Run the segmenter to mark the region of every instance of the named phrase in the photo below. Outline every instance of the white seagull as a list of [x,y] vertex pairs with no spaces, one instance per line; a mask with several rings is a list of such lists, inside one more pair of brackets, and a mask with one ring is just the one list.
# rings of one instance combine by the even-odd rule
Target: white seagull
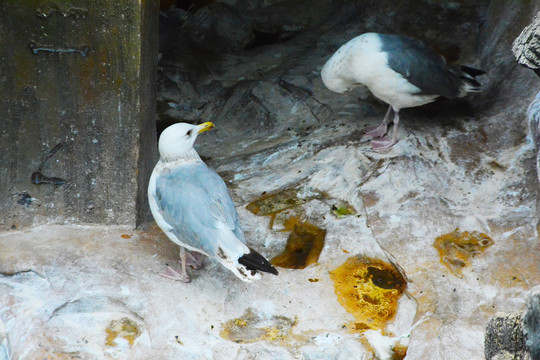
[[[374,149],[388,149],[397,142],[397,131],[400,109],[419,106],[432,102],[441,95],[448,98],[463,97],[469,92],[481,92],[481,86],[475,78],[485,72],[474,68],[446,63],[446,59],[417,39],[406,36],[372,33],[365,33],[347,42],[334,53],[322,68],[321,73],[322,81],[329,90],[339,93],[345,93],[360,85],[365,85],[373,95],[389,105],[385,118],[379,126],[367,129],[366,134],[375,138],[371,143]],[[392,113],[394,113],[393,122],[394,126],[391,139],[385,136]]]
[[196,268],[201,267],[200,254],[191,253],[188,260],[185,249],[206,255],[215,259],[241,279],[248,282],[260,278],[259,270],[277,275],[277,270],[261,255],[246,245],[246,241],[240,226],[238,215],[225,183],[217,173],[206,166],[192,146],[199,134],[214,127],[213,123],[207,122],[199,125],[180,123],[170,126],[163,131],[159,140],[160,159],[154,169],[149,182],[148,193],[150,209],[157,224],[172,241],[181,246],[180,253],[182,269],[180,274],[168,266],[162,276],[185,282],[191,281],[186,270],[186,264]]

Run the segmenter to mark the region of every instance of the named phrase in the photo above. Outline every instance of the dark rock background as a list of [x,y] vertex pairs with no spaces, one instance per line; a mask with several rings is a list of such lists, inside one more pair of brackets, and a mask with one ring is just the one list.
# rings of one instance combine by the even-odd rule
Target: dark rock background
[[[383,116],[386,106],[361,89],[349,95],[338,96],[325,89],[319,77],[319,70],[326,60],[341,44],[357,35],[368,31],[407,34],[420,38],[453,61],[485,69],[489,73],[481,79],[485,89],[484,93],[457,100],[442,99],[433,104],[404,111],[404,126],[421,132],[432,126],[456,129],[473,117],[478,129],[453,139],[453,153],[467,155],[469,166],[473,166],[481,152],[493,154],[502,147],[513,146],[523,141],[527,133],[526,123],[515,119],[515,112],[523,113],[533,97],[537,79],[516,64],[510,50],[512,42],[531,18],[537,6],[534,2],[509,4],[502,1],[422,2],[413,7],[406,1],[319,1],[282,2],[241,11],[234,0],[226,4],[217,2],[189,13],[179,8],[173,8],[161,14],[160,43],[161,58],[158,84],[158,130],[176,121],[198,122],[213,121],[218,125],[211,142],[221,145],[222,138],[238,137],[254,143],[231,153],[248,153],[306,136],[315,128],[350,123],[354,133]],[[360,112],[343,114],[349,104],[359,104]],[[494,119],[489,116],[504,112],[510,116]],[[221,151],[212,158],[229,155]]]

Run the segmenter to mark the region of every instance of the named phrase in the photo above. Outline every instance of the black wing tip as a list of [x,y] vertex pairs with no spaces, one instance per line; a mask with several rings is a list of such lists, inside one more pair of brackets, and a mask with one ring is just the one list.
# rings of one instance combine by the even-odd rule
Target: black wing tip
[[243,265],[249,270],[256,270],[278,275],[278,271],[266,258],[254,250],[249,248],[250,252],[244,255],[238,259],[238,262]]

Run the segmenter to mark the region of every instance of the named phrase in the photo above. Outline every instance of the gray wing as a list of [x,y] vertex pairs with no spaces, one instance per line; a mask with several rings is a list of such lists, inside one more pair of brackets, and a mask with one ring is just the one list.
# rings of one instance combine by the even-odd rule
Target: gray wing
[[241,242],[246,243],[244,236],[241,229],[236,209],[224,182],[215,171],[207,167],[204,163],[184,165],[170,172],[158,176],[156,180],[156,202],[165,221],[173,227],[173,232],[182,241],[209,254],[216,254],[216,244],[220,231],[231,230]]
[[459,67],[455,65],[448,64],[444,58],[419,40],[411,37],[396,35],[380,34],[383,46],[381,50],[387,53],[388,65],[395,71],[399,73],[403,76],[411,83],[421,89],[420,95],[441,95],[450,98],[458,96],[463,82],[462,77],[463,73]]

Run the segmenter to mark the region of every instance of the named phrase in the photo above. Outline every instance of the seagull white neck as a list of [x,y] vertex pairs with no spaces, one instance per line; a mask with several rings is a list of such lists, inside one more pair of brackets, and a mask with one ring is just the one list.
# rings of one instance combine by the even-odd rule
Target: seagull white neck
[[167,164],[179,162],[179,163],[194,162],[202,161],[200,157],[193,147],[191,149],[186,152],[179,154],[176,153],[162,154],[159,160],[163,163],[167,163]]

